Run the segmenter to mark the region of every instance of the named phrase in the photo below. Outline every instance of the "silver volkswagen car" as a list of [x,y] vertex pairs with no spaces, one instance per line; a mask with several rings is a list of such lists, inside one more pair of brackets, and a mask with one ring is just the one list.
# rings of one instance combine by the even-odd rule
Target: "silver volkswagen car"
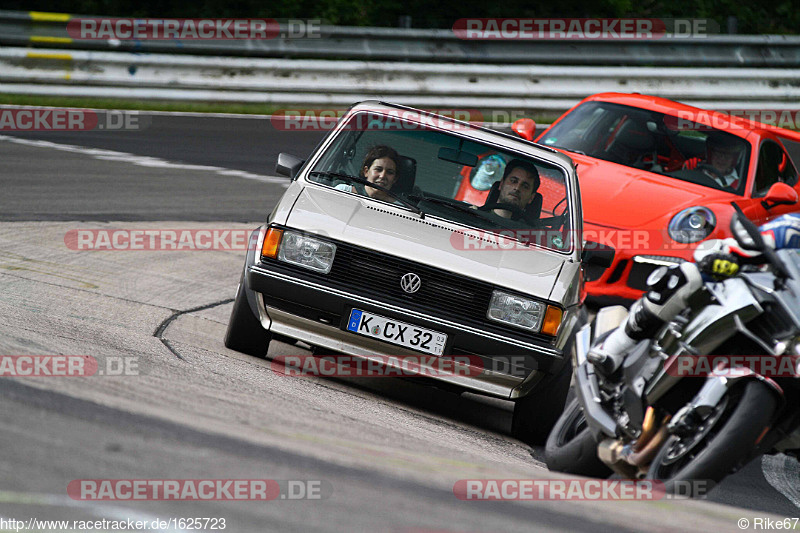
[[[424,355],[420,375],[435,375],[436,384],[515,401],[512,433],[530,443],[542,442],[563,409],[570,381],[573,333],[588,319],[582,305],[584,264],[609,264],[608,250],[587,250],[581,239],[582,219],[578,182],[572,161],[567,156],[512,135],[411,108],[378,102],[365,102],[352,107],[306,161],[282,153],[276,171],[292,181],[265,224],[253,233],[225,340],[228,348],[265,358],[271,340],[302,340],[320,352],[331,351],[390,365],[403,356]],[[470,371],[427,374],[424,367],[441,358],[460,358]]]

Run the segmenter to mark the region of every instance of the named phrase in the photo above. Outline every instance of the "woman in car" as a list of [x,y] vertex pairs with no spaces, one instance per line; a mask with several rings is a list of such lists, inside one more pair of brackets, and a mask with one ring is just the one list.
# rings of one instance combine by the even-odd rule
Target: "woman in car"
[[[383,145],[378,145],[370,148],[365,157],[359,174],[368,181],[386,189],[392,189],[398,178],[397,172],[399,156],[393,148]],[[336,189],[365,195],[378,200],[394,203],[396,200],[382,190],[358,183],[349,184],[343,183],[335,186]]]

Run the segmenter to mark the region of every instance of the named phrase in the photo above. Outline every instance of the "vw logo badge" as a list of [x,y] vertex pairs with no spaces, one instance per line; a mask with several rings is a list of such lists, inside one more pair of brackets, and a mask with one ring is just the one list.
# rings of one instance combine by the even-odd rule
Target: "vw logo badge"
[[417,274],[413,273],[407,273],[401,277],[400,283],[401,287],[406,293],[411,294],[415,293],[420,289],[421,285],[421,279]]

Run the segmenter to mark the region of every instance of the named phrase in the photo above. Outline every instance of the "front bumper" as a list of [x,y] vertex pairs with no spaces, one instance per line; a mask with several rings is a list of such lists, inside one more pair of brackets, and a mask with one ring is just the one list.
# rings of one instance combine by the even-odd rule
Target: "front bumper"
[[[372,356],[382,362],[385,356],[418,355],[415,351],[347,331],[346,324],[352,309],[356,308],[447,334],[448,338],[444,354],[478,356],[483,361],[483,371],[476,375],[439,375],[435,379],[472,391],[507,399],[515,399],[525,395],[546,375],[558,372],[565,363],[563,351],[550,344],[535,339],[525,340],[504,333],[471,326],[386,303],[321,284],[298,276],[296,272],[279,265],[258,263],[248,267],[246,275],[246,287],[256,293],[262,325],[269,330],[321,347],[368,359]],[[568,322],[566,313],[562,329],[571,328],[575,321]],[[559,335],[567,335],[569,331],[561,331]]]
[[683,253],[679,252],[672,255],[637,254],[625,249],[616,251],[614,260],[611,266],[607,269],[594,275],[589,271],[589,279],[586,283],[586,291],[594,299],[608,299],[609,302],[615,299],[629,300],[633,301],[641,297],[646,289],[646,281],[651,272],[662,266],[673,264],[678,264],[691,259],[692,252]]

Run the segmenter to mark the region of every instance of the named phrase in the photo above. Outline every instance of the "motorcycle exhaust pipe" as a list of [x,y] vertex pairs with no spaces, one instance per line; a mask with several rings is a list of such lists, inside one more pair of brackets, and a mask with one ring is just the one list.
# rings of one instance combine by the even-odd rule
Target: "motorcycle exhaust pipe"
[[661,424],[656,424],[655,411],[651,405],[646,412],[642,430],[639,439],[634,443],[625,444],[622,440],[606,439],[598,445],[598,457],[616,473],[629,478],[636,478],[640,472],[645,470],[669,435],[666,424],[670,416],[665,417]]
[[645,446],[653,437],[657,433],[658,427],[655,423],[656,422],[655,413],[655,409],[651,406],[649,406],[646,411],[642,427],[642,431],[634,446],[634,450],[637,452],[641,451]]
[[599,458],[610,468],[616,473],[626,478],[636,478],[638,473],[638,468],[623,459],[626,454],[625,448],[631,446],[630,444],[626,445],[620,440],[612,439],[605,439],[598,444],[597,453]]
[[659,430],[656,434],[644,447],[641,451],[633,453],[626,457],[624,457],[625,460],[641,469],[645,469],[650,464],[660,448],[670,435],[665,424],[662,424]]

